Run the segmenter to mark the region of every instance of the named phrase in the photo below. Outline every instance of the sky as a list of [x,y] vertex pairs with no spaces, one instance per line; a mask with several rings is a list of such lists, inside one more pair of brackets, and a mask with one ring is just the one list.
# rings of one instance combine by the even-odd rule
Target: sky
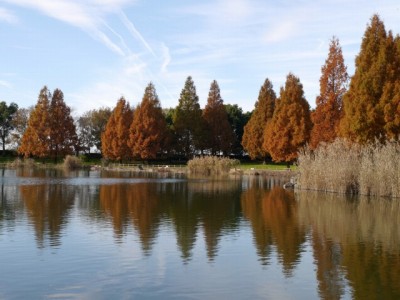
[[36,104],[40,89],[45,85],[52,91],[57,88],[63,90],[65,103],[72,108],[74,116],[78,116],[89,110],[104,107],[113,108],[120,97],[125,97],[133,107],[140,103],[145,89],[149,82],[154,83],[163,108],[177,107],[180,93],[188,76],[193,77],[201,107],[205,106],[211,82],[217,80],[225,104],[237,104],[245,111],[252,111],[260,89],[266,78],[272,82],[277,96],[290,72],[300,78],[307,101],[315,108],[315,99],[319,92],[319,81],[322,66],[328,54],[329,42],[334,35],[339,38],[349,75],[354,74],[354,60],[359,51],[363,35],[372,15],[377,13],[383,21],[387,30],[391,30],[396,34],[400,33],[400,0],[284,0],[280,1],[264,0],[170,0],[166,1],[144,0],[0,0],[0,101],[15,102],[21,107],[28,107]]

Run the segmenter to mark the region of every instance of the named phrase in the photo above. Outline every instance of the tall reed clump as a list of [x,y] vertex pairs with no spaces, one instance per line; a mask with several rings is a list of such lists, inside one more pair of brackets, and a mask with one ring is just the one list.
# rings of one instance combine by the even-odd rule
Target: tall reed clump
[[188,167],[190,172],[194,174],[208,175],[228,173],[230,169],[235,167],[239,165],[239,161],[237,160],[223,157],[211,156],[206,156],[202,157],[198,157],[194,158],[188,162]]
[[375,196],[396,197],[400,197],[400,146],[398,142],[387,142],[386,144],[374,143],[369,145],[363,146],[348,142],[342,139],[338,139],[331,144],[322,145],[315,150],[311,150],[307,147],[299,153],[298,162],[299,177],[297,184],[300,189],[318,190],[322,191],[352,194],[359,194]]
[[73,170],[81,168],[82,164],[82,162],[80,158],[75,156],[69,155],[67,155],[64,160],[63,164],[63,168],[66,170]]
[[11,168],[15,168],[30,167],[30,168],[35,166],[35,161],[32,159],[27,158],[27,159],[16,158],[15,160],[7,164],[7,167]]

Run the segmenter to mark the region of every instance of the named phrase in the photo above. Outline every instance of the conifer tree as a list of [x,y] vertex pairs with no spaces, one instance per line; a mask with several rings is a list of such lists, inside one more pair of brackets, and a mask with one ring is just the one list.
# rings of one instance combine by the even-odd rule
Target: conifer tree
[[49,153],[49,133],[50,135],[49,121],[50,117],[49,112],[50,100],[51,96],[50,92],[45,85],[40,91],[37,103],[34,108],[30,115],[27,128],[21,139],[21,144],[18,150],[18,152],[26,157],[36,156],[39,157],[46,157]]
[[288,163],[296,159],[299,148],[305,145],[309,140],[310,133],[312,126],[310,115],[310,107],[304,96],[303,88],[299,78],[290,73],[287,77],[285,87],[280,89],[280,96],[276,103],[275,111],[271,120],[267,125],[264,137],[264,150],[269,153],[274,161],[279,162],[284,161]]
[[143,159],[154,159],[161,150],[162,144],[166,135],[167,127],[160,103],[154,85],[150,82],[145,91],[142,101],[135,110],[134,114],[133,121],[130,127],[130,133],[129,146],[131,147],[133,156]]
[[388,51],[390,59],[390,65],[387,66],[388,78],[385,84],[383,92],[380,101],[380,106],[383,111],[384,119],[384,129],[387,140],[400,140],[400,37],[398,34],[394,39],[391,32],[389,32],[387,42]]
[[267,78],[264,83],[259,92],[258,100],[255,104],[255,108],[251,116],[249,121],[244,128],[244,132],[243,137],[242,144],[244,148],[252,159],[265,159],[268,153],[265,150],[263,146],[264,142],[264,134],[265,128],[267,124],[272,118],[274,111],[275,107],[276,95],[273,89],[272,83]]
[[343,97],[346,91],[348,80],[347,67],[345,66],[341,48],[338,39],[333,37],[330,44],[328,57],[321,69],[320,88],[320,94],[316,100],[316,107],[315,111],[312,115],[314,125],[311,134],[310,144],[312,148],[316,148],[320,142],[333,142],[338,135],[339,131],[339,125],[342,115],[342,105]]
[[194,83],[190,75],[186,80],[184,87],[181,92],[178,105],[175,110],[173,120],[177,143],[180,147],[180,150],[188,159],[193,155],[195,151],[203,147],[204,141],[204,123],[202,117],[202,112],[200,108],[199,101]]
[[49,110],[49,116],[50,114],[49,123],[49,155],[57,161],[58,157],[73,153],[77,144],[77,140],[76,128],[72,117],[70,108],[65,104],[63,92],[59,89],[56,89],[53,93],[52,99],[50,103]]
[[122,161],[131,158],[131,150],[128,145],[129,135],[129,129],[132,122],[133,117],[133,113],[128,102],[122,97],[118,101],[116,106],[112,112],[101,138],[102,144],[102,153],[104,157],[108,159]]
[[392,81],[394,73],[390,70],[392,67],[392,51],[395,43],[389,41],[384,24],[380,19],[378,15],[374,15],[364,34],[359,55],[356,58],[356,67],[354,76],[351,79],[349,91],[345,95],[343,100],[344,108],[344,116],[341,122],[341,134],[346,137],[354,141],[361,143],[365,143],[373,141],[377,139],[383,140],[385,135],[384,128],[384,117],[381,100],[385,84]]
[[229,123],[228,118],[223,102],[223,100],[220,94],[220,89],[218,85],[217,81],[214,80],[211,84],[209,93],[207,103],[203,112],[203,116],[209,136],[208,141],[208,148],[210,148],[212,154],[214,155],[220,152],[227,154],[232,150],[233,140],[234,137],[232,128]]

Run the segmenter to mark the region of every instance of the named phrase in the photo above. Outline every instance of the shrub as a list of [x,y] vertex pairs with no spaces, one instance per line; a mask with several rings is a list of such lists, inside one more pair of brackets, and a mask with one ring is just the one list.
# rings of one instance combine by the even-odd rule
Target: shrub
[[359,194],[375,196],[400,197],[400,146],[398,142],[388,142],[385,144],[375,143],[363,146],[348,142],[342,139],[337,139],[331,144],[322,145],[313,151],[308,147],[304,148],[299,154],[298,161],[298,169],[300,174],[297,183],[299,188],[351,194]]
[[188,162],[188,167],[190,172],[196,174],[206,175],[217,174],[228,173],[230,169],[240,164],[238,160],[223,157],[211,156],[205,156],[203,157],[198,157],[194,158]]
[[32,159],[26,159],[16,158],[15,160],[7,164],[7,166],[11,168],[26,167],[31,167],[35,166],[35,161]]
[[82,162],[80,158],[75,156],[69,155],[67,155],[64,160],[63,167],[64,169],[69,170],[74,170],[79,168],[82,166]]

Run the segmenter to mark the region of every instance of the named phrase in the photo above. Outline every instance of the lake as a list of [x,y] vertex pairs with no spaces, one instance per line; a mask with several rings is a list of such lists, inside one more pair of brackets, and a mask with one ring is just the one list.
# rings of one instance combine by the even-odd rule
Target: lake
[[326,193],[289,191],[281,188],[285,180],[256,176],[205,178],[187,177],[183,175],[159,174],[116,173],[101,171],[82,171],[66,173],[61,171],[24,169],[12,170],[0,169],[0,299],[400,299],[400,200],[355,198]]

